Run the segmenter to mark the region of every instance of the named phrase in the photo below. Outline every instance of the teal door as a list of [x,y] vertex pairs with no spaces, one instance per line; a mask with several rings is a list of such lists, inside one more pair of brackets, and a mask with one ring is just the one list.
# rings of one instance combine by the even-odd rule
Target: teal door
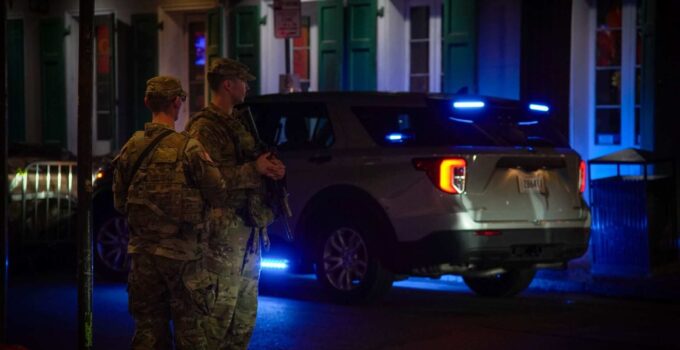
[[477,93],[477,57],[476,32],[477,6],[475,0],[444,0],[443,27],[443,43],[442,52],[444,76],[443,92],[455,93],[462,89],[467,88],[468,93]]
[[349,0],[347,9],[348,17],[348,66],[347,89],[353,91],[372,91],[376,90],[377,81],[376,58],[376,40],[377,10],[376,5],[377,1],[373,0]]
[[259,94],[261,85],[260,68],[260,39],[259,6],[238,6],[232,12],[231,17],[230,56],[249,67],[251,73],[256,77],[255,81],[249,83],[252,94]]
[[344,39],[344,12],[342,0],[327,0],[318,2],[319,36],[319,49],[318,53],[319,71],[319,91],[335,91],[342,90]]
[[42,139],[43,143],[55,144],[62,147],[66,147],[66,119],[64,41],[65,30],[62,18],[57,17],[40,20],[39,28],[40,36],[41,91],[42,103],[41,115],[42,123]]

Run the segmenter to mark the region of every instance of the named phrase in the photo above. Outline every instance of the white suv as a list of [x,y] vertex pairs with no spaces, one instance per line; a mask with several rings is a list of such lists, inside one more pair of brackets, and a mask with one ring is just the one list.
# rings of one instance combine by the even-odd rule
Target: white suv
[[[251,97],[245,103],[251,108],[263,141],[276,146],[287,166],[287,181],[293,215],[290,222],[296,237],[293,247],[295,265],[301,269],[314,266],[319,282],[339,301],[374,301],[389,290],[395,275],[439,276],[443,274],[459,274],[473,291],[482,296],[509,296],[519,293],[529,285],[537,268],[563,266],[568,261],[584,254],[589,240],[590,212],[582,197],[585,183],[585,163],[553,127],[548,106],[486,97],[405,93],[300,93]],[[271,229],[274,234],[282,233],[282,225],[276,222]]]

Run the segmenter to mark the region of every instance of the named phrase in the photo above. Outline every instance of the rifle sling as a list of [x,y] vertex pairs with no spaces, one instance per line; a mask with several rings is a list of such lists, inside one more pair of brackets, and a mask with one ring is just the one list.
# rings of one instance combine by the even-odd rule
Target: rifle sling
[[143,162],[153,151],[160,142],[160,141],[174,132],[175,131],[169,129],[164,131],[154,139],[150,142],[137,159],[134,164],[129,175],[128,181],[125,186],[126,190],[130,185],[139,168]]

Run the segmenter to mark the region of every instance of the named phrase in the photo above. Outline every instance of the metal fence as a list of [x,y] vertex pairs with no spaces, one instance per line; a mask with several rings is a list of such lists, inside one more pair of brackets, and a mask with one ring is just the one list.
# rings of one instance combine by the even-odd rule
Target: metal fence
[[57,243],[73,240],[74,218],[77,203],[76,168],[77,163],[73,161],[40,161],[31,163],[24,169],[19,169],[13,174],[9,174],[11,203],[10,208],[10,223],[12,227],[19,235],[18,240],[24,245],[50,243]]

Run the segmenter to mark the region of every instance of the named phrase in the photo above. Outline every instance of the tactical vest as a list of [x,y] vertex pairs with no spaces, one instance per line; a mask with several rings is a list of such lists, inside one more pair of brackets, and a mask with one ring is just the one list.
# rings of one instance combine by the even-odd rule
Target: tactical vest
[[[251,133],[237,116],[226,118],[220,115],[210,107],[205,107],[202,111],[194,115],[186,126],[186,130],[191,130],[196,122],[203,119],[214,127],[214,131],[222,135],[224,140],[233,144],[236,161],[235,165],[239,166],[256,159],[255,148],[256,148],[255,139]],[[273,221],[273,213],[263,197],[263,190],[254,190],[231,190],[231,195],[228,203],[245,222],[248,226],[259,227],[265,227]],[[220,157],[212,157],[215,161],[220,162]],[[220,164],[220,166],[230,165],[232,164]]]
[[[185,150],[190,139],[189,135],[185,133],[173,133],[161,141],[154,152],[144,161],[137,172],[131,180],[127,197],[127,212],[130,225],[143,231],[151,231],[170,236],[181,232],[191,232],[194,227],[204,222],[205,206],[200,191],[191,184],[191,179],[184,165]],[[137,132],[133,137],[134,147],[140,151],[150,143],[149,139],[144,139],[143,132]],[[132,164],[136,159],[131,159]]]

